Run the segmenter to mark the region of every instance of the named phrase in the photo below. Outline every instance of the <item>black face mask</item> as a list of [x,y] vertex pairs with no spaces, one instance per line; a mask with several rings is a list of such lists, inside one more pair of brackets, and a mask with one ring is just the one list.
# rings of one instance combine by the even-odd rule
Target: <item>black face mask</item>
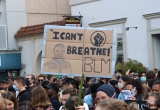
[[25,82],[28,87],[30,84],[31,84],[29,80],[27,79],[26,78],[26,82]]

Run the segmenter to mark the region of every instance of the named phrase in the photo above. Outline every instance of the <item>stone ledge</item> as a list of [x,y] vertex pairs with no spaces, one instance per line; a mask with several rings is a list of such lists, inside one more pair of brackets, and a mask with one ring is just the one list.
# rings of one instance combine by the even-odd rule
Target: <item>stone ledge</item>
[[105,21],[93,23],[90,23],[89,26],[94,27],[104,26],[118,24],[125,23],[127,18],[120,18],[122,19],[117,19],[113,20]]
[[70,4],[69,2],[70,6],[74,6],[88,3],[97,1],[101,1],[99,0],[70,0]]
[[146,14],[142,16],[147,19],[160,18],[160,12],[156,13]]

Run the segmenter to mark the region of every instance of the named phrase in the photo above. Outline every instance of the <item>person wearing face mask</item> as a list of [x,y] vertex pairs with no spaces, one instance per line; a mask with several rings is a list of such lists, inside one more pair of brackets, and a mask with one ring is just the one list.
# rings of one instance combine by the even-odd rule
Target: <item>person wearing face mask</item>
[[[130,90],[131,92],[131,96],[129,96],[130,98],[130,100],[136,100],[141,101],[142,100],[143,92],[143,87],[141,83],[137,78],[137,80],[131,79],[130,81],[126,83],[123,89],[124,90]],[[122,93],[123,91],[119,94],[118,99],[123,100],[125,100],[123,94]]]
[[160,93],[151,93],[148,98],[146,106],[148,107],[144,110],[160,110]]
[[26,76],[26,81],[25,79],[26,83],[27,86],[26,89],[27,90],[31,93],[32,89],[36,86],[34,85],[35,81],[35,76],[32,74],[30,74]]
[[139,76],[141,83],[143,86],[144,91],[142,99],[145,100],[147,100],[148,96],[148,89],[147,82],[146,73],[145,72],[141,72],[139,75]]
[[31,94],[26,90],[25,85],[25,80],[22,76],[18,76],[14,79],[13,88],[16,90],[14,91],[19,91],[19,95],[18,93],[17,98],[19,102],[19,103],[26,100],[31,101]]
[[141,72],[139,75],[139,77],[141,81],[141,82],[146,83],[147,79],[146,78],[146,73],[145,72]]
[[122,76],[121,76],[118,83],[118,87],[120,90],[124,88],[122,87],[126,86],[124,85],[131,79],[126,75]]

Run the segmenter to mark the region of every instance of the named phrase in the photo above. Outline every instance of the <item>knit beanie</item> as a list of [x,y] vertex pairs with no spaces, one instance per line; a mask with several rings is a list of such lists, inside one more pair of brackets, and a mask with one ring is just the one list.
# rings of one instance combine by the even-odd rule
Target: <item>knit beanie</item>
[[115,90],[112,86],[107,84],[104,84],[100,86],[97,90],[97,92],[100,91],[102,91],[106,93],[110,98],[115,96],[113,95],[116,95]]

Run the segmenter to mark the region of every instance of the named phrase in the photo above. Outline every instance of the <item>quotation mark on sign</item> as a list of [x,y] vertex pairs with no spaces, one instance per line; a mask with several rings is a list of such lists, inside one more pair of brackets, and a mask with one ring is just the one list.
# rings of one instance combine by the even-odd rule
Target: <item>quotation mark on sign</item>
[[53,29],[50,29],[51,32],[53,32]]
[[92,44],[97,47],[100,47],[104,45],[106,41],[106,36],[104,32],[102,31],[96,31],[93,33],[92,34],[90,39]]

